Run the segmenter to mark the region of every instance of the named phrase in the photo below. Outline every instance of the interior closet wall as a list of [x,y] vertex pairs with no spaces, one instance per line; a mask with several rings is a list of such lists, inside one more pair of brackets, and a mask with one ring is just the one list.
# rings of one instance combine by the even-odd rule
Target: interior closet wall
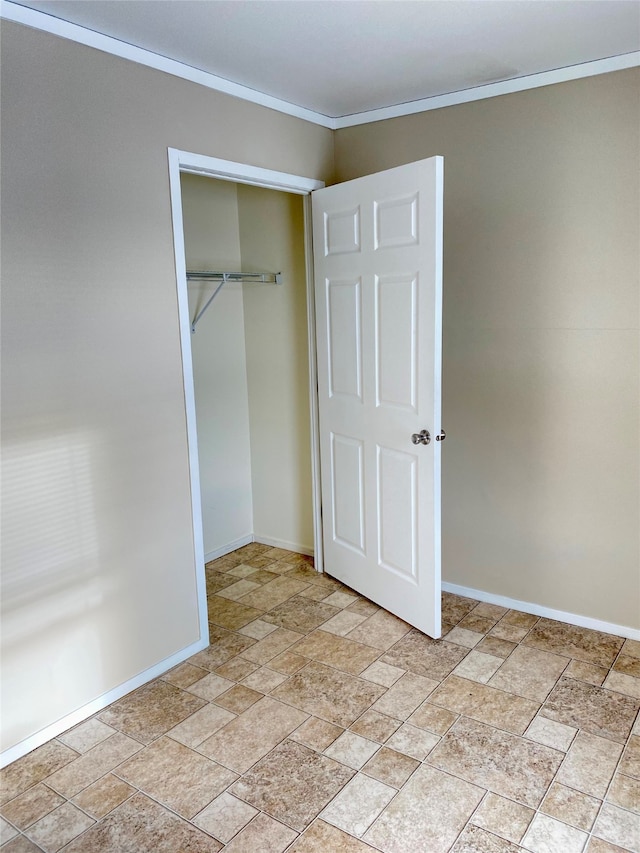
[[[247,377],[242,283],[226,283],[198,323],[191,340],[197,421],[199,465],[205,559],[210,560],[237,544],[244,544],[253,534],[253,513]],[[237,184],[186,174],[181,175],[185,250],[188,270],[209,269],[239,271],[242,266],[238,217]],[[217,281],[189,281],[188,286],[190,317],[194,318],[218,286]]]
[[[300,196],[192,175],[181,176],[186,257],[188,269],[203,269],[282,272],[282,284],[226,283],[198,323],[192,342],[205,559],[211,559],[252,538],[274,545],[313,553],[313,536],[306,289],[303,202]],[[188,282],[191,318],[218,286],[216,282]]]

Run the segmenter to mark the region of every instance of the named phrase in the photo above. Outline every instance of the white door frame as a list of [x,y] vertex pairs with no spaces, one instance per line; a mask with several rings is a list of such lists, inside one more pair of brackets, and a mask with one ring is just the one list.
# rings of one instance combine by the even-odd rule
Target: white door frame
[[180,174],[187,173],[293,193],[304,196],[304,214],[309,362],[314,538],[314,552],[316,571],[323,572],[322,529],[320,490],[320,471],[315,328],[315,302],[313,286],[313,267],[310,193],[325,186],[324,182],[304,177],[169,148],[168,157],[180,338],[183,374],[190,481],[200,640],[208,640],[208,621],[204,564],[204,551],[193,370],[191,340],[191,322],[188,303],[185,249]]

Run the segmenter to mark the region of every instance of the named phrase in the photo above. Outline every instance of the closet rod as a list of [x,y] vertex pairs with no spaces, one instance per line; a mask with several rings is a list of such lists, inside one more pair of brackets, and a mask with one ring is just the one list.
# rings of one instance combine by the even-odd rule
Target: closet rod
[[260,283],[269,283],[282,284],[282,277],[281,273],[254,272],[253,273],[216,271],[209,270],[203,271],[193,271],[187,270],[186,276],[188,281],[195,280],[212,280],[220,282],[212,295],[194,319],[191,325],[191,332],[195,334],[195,329],[196,325],[209,307],[224,285],[230,281],[244,281]]

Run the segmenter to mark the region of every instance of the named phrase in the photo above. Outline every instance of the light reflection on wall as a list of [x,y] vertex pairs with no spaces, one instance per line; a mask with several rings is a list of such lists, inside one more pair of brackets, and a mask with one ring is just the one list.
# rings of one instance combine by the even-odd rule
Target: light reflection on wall
[[[91,614],[100,604],[102,594],[98,578],[98,545],[92,471],[92,437],[84,433],[73,432],[6,443],[3,449],[2,554],[1,604],[2,620],[2,695],[3,743],[12,744],[15,725],[25,726],[25,717],[36,719],[37,699],[45,691],[54,707],[78,691],[80,678],[86,688],[87,678],[99,680],[100,651],[97,627],[92,624]],[[42,660],[43,634],[51,655],[46,661]]]

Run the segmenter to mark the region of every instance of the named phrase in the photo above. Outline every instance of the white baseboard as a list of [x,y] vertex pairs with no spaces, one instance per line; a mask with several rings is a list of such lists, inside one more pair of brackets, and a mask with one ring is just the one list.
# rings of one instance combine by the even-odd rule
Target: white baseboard
[[204,559],[206,563],[223,556],[243,546],[251,543],[255,541],[253,534],[248,534],[211,551],[204,554]]
[[0,753],[0,768],[4,767],[55,737],[87,719],[122,697],[148,682],[156,678],[208,646],[209,642],[208,637],[201,639],[158,663],[104,694],[12,747]]
[[640,641],[640,629],[611,623],[589,617],[550,608],[536,604],[525,602],[494,594],[446,582],[442,582],[443,591],[516,610],[589,629],[597,630],[609,634]]
[[257,542],[257,543],[292,551],[308,556],[313,556],[314,552],[313,548],[294,543],[262,536],[259,535],[254,537],[253,541]]

